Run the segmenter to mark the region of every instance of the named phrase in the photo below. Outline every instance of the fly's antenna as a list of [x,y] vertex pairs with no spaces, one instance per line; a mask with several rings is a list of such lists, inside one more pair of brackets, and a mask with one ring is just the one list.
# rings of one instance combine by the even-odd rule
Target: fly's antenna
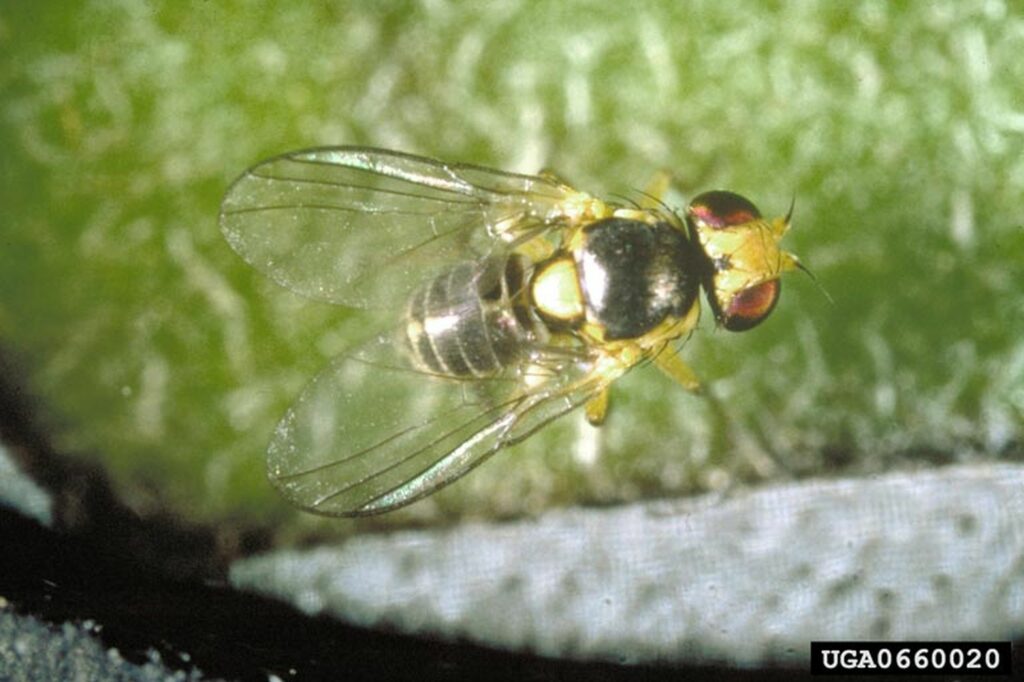
[[800,270],[809,276],[831,305],[835,305],[835,301],[824,287],[819,281],[808,267],[798,260],[794,260],[795,266]]
[[[798,259],[794,257],[793,262],[796,267],[810,277],[812,281],[822,293],[831,305],[835,305],[835,301],[824,287],[815,276],[811,270]],[[795,190],[791,198],[791,200],[789,208],[784,219],[784,225],[789,226],[795,207]]]
[[786,225],[789,225],[795,208],[795,190],[791,197],[790,205],[784,219]]

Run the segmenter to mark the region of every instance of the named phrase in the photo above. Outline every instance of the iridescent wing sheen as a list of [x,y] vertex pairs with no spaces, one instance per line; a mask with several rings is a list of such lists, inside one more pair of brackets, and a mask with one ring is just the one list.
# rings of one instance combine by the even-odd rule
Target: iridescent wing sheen
[[277,426],[268,453],[269,477],[291,503],[314,513],[331,516],[357,516],[385,512],[420,499],[464,475],[500,449],[519,442],[549,422],[578,407],[610,383],[611,379],[595,372],[592,357],[569,349],[535,349],[526,361],[494,378],[465,380],[429,374],[412,366],[404,355],[401,342],[384,333],[354,351],[339,356],[313,379]]
[[220,213],[220,226],[228,242],[248,262],[282,285],[305,296],[358,307],[401,306],[412,287],[454,262],[487,254],[558,223],[560,204],[580,193],[553,178],[513,174],[466,164],[452,164],[392,151],[357,147],[332,147],[293,152],[256,164],[237,179],[225,194]]

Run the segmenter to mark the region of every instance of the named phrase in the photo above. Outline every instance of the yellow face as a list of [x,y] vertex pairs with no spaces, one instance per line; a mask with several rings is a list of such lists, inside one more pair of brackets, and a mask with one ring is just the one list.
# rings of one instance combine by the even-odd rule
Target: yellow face
[[687,210],[687,220],[707,257],[708,271],[705,276],[705,287],[717,320],[728,330],[741,331],[752,328],[765,319],[774,307],[780,294],[780,275],[799,266],[795,256],[780,249],[778,243],[789,227],[789,216],[766,220],[752,203],[737,194],[723,191],[713,191],[702,194],[693,200]]

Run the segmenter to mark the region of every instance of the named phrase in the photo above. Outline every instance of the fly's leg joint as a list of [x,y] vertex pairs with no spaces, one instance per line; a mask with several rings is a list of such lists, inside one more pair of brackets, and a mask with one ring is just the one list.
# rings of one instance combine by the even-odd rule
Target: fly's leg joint
[[587,420],[591,425],[596,427],[602,425],[606,417],[609,403],[609,388],[604,388],[586,402],[585,407],[585,413]]
[[697,394],[702,393],[701,384],[696,374],[679,356],[675,349],[667,345],[664,350],[656,355],[655,362],[662,371],[688,391]]

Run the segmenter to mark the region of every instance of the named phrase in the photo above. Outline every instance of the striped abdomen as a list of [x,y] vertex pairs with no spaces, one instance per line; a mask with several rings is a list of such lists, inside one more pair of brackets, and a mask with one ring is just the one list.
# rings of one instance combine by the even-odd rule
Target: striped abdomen
[[412,354],[417,364],[428,371],[454,376],[488,376],[497,373],[517,360],[529,335],[529,316],[522,304],[523,269],[516,256],[505,259],[488,259],[464,262],[439,275],[413,294],[408,307],[406,331]]

